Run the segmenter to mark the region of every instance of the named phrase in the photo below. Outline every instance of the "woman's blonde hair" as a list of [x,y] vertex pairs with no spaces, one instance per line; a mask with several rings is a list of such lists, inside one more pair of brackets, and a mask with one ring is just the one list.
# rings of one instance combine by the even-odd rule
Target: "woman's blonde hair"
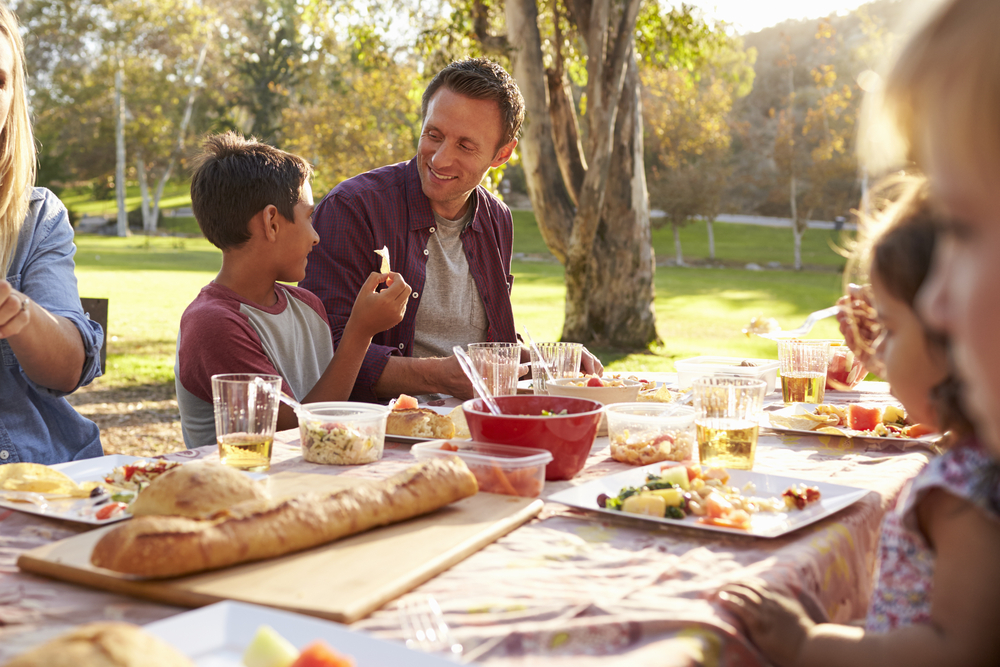
[[27,102],[26,87],[26,75],[23,45],[16,16],[0,0],[0,32],[9,40],[13,56],[9,85],[12,91],[10,104],[0,137],[0,267],[3,271],[0,275],[5,277],[9,269],[28,208],[30,191],[34,184],[36,164],[36,154]]
[[984,175],[1000,171],[1000,25],[1000,3],[996,0],[946,0],[900,52],[887,78],[884,93],[886,110],[898,129],[905,157],[923,168],[927,167],[926,136],[932,125],[936,144],[948,146],[953,158],[973,167]]

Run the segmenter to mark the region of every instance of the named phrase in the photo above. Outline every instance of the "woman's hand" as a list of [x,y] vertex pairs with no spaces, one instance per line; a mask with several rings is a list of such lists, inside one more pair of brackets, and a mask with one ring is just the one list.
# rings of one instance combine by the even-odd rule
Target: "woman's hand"
[[800,656],[810,631],[816,624],[799,601],[760,586],[734,584],[723,587],[718,596],[724,607],[740,619],[753,643],[771,660],[781,667],[795,665]]
[[13,289],[9,282],[5,280],[0,280],[0,340],[18,334],[30,324],[32,310],[30,298],[23,294]]
[[837,316],[840,332],[844,337],[845,343],[855,356],[866,368],[880,376],[884,375],[884,369],[874,356],[876,339],[881,331],[869,285],[860,286],[850,283],[847,295],[842,296],[837,302],[841,309]]

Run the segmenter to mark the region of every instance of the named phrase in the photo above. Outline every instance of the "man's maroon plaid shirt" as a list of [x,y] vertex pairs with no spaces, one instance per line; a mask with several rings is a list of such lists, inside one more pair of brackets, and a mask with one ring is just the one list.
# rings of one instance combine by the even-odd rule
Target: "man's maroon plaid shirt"
[[[373,388],[391,355],[412,356],[415,319],[425,281],[427,243],[436,225],[429,201],[423,193],[415,160],[383,167],[344,181],[325,196],[315,209],[313,223],[321,241],[310,254],[305,278],[299,285],[315,293],[324,303],[336,348],[339,343],[359,290],[369,274],[380,269],[380,257],[373,251],[387,245],[392,268],[403,276],[412,290],[405,317],[399,325],[374,337],[358,376],[350,399],[373,402],[377,400]],[[480,186],[471,195],[474,212],[471,222],[462,233],[461,238],[469,267],[483,302],[489,323],[487,341],[516,341],[510,294],[513,278],[510,269],[512,250],[512,218],[508,208]]]

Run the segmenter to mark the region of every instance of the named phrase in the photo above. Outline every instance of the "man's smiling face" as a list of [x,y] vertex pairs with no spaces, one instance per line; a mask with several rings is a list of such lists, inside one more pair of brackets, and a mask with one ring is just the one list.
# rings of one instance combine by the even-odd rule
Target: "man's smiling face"
[[488,170],[506,162],[517,142],[500,146],[503,132],[501,114],[496,101],[469,98],[442,87],[430,99],[418,146],[417,163],[423,191],[430,201],[432,210],[448,220],[458,219],[465,213],[470,194],[480,183]]

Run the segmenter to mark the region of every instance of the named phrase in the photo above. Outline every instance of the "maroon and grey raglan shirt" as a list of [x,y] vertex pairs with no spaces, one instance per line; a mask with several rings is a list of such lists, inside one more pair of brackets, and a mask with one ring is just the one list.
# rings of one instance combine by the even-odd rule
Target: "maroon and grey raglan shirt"
[[229,288],[212,283],[203,288],[181,317],[175,365],[175,382],[185,444],[189,448],[215,444],[215,426],[211,379],[213,374],[230,373],[276,374],[283,378],[282,390],[300,400],[313,388],[333,357],[333,345],[328,321],[321,301],[309,291],[293,286],[275,284],[277,301],[273,306],[265,307],[243,298]]

